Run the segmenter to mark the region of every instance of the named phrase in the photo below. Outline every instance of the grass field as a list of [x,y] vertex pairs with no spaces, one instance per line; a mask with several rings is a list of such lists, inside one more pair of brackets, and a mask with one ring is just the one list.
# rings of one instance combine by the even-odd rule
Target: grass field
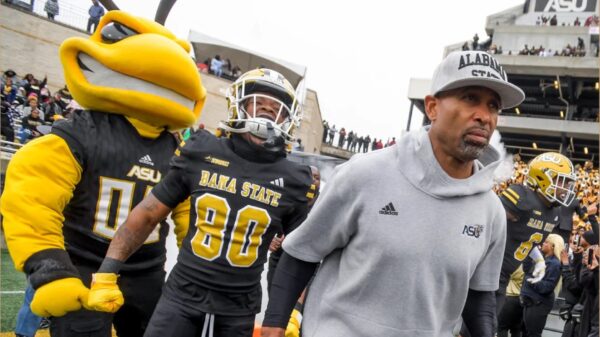
[[[23,273],[16,271],[7,250],[3,249],[0,252],[0,337],[14,336],[14,330],[16,323],[16,316],[23,302],[24,292],[26,285],[25,275]],[[35,337],[49,337],[48,329],[43,330],[38,330]]]
[[24,292],[26,285],[25,275],[23,273],[16,271],[7,250],[4,249],[0,251],[0,332],[14,331],[17,313],[23,302]]

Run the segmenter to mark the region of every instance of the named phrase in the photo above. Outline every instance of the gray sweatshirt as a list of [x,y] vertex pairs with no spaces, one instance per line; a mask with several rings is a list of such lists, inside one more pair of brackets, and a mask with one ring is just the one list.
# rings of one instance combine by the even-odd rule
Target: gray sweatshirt
[[497,290],[506,236],[506,216],[499,199],[491,190],[493,171],[499,163],[499,154],[489,146],[484,155],[487,166],[475,160],[474,174],[466,179],[454,179],[447,175],[434,157],[426,127],[418,131],[406,134],[395,146],[353,157],[349,162],[337,167],[332,179],[304,223],[285,239],[283,247],[288,254],[305,261],[322,263],[309,292],[304,311],[303,336],[315,337],[358,336],[431,337],[450,336],[461,315],[469,288],[481,291]]

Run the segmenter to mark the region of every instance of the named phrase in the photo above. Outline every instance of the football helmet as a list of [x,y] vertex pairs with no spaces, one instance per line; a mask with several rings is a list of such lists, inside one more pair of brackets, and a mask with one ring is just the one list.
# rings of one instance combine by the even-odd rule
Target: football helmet
[[537,156],[529,163],[527,177],[527,183],[530,187],[539,191],[548,201],[566,206],[570,205],[576,195],[575,190],[576,177],[574,168],[572,163],[568,158],[561,154],[553,152],[548,152]]
[[[294,140],[294,132],[300,124],[302,110],[293,86],[283,75],[273,70],[261,68],[249,71],[239,77],[228,89],[226,95],[228,107],[228,120],[220,122],[220,127],[227,131],[235,133],[242,133],[249,132],[255,136],[266,140],[265,147],[271,146],[280,149],[284,148],[286,144],[291,144]],[[278,107],[274,121],[256,111],[257,100],[268,99],[276,102]],[[249,113],[246,109],[250,104],[254,105],[253,113]]]

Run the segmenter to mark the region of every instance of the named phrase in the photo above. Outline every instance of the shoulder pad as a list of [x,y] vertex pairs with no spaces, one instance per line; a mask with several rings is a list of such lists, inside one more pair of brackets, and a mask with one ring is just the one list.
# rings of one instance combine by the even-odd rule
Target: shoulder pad
[[73,113],[69,118],[57,121],[53,124],[51,133],[63,138],[67,143],[74,156],[81,166],[85,167],[86,158],[85,154],[87,153],[86,149],[88,145],[88,140],[95,140],[96,126],[96,122],[91,111],[84,110]]
[[304,202],[313,199],[316,195],[316,188],[312,181],[312,175],[310,167],[303,164],[299,164],[288,159],[284,159],[287,173],[288,171],[288,177],[286,177],[286,189],[298,191],[298,199]]
[[504,190],[501,194],[501,200],[506,204],[519,210],[524,211],[529,209],[529,205],[528,198],[531,194],[527,187],[522,185],[514,184]]
[[191,135],[188,139],[179,143],[178,147],[175,151],[174,156],[172,157],[170,165],[178,168],[183,169],[187,166],[187,162],[192,158],[201,157],[207,148],[211,148],[217,145],[218,139],[208,131],[204,130],[198,130]]

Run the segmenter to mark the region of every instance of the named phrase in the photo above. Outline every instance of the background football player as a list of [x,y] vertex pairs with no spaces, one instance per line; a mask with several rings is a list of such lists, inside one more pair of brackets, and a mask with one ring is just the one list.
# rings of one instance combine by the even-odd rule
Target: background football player
[[[308,200],[315,194],[309,167],[294,163],[286,159],[286,146],[293,141],[293,132],[299,123],[301,108],[292,86],[281,74],[269,69],[257,69],[244,74],[228,90],[229,119],[220,126],[231,134],[229,138],[218,138],[204,130],[198,130],[177,150],[169,173],[133,211],[118,231],[96,276],[116,278],[122,264],[149,236],[158,222],[178,204],[191,195],[190,229],[182,245],[177,262],[170,275],[148,328],[146,336],[229,336],[252,336],[255,314],[260,311],[261,295],[260,280],[270,242],[276,232],[289,233],[306,217]],[[123,301],[116,285],[92,286],[88,304],[100,310],[116,310]]]
[[559,205],[568,206],[575,197],[575,185],[576,179],[573,166],[570,160],[562,154],[549,152],[537,156],[529,163],[526,181],[526,185],[514,184],[510,186],[501,194],[500,198],[507,214],[507,239],[501,272],[499,289],[497,293],[497,304],[498,312],[502,307],[510,275],[520,266],[524,259],[530,256],[535,262],[534,277],[525,281],[535,283],[542,279],[544,275],[545,265],[543,256],[537,247],[558,226],[560,215]]
[[[17,269],[25,271],[36,292],[30,308],[40,316],[66,316],[52,319],[51,332],[52,336],[110,336],[113,315],[80,309],[86,302],[93,271],[97,270],[119,225],[124,221],[132,206],[137,204],[168,171],[169,162],[178,144],[167,128],[178,129],[192,125],[199,115],[205,98],[205,92],[194,63],[189,54],[190,46],[157,23],[113,10],[103,17],[97,30],[89,39],[69,38],[61,45],[60,54],[68,87],[76,100],[88,109],[56,123],[50,134],[30,142],[14,155],[8,167],[1,208],[8,247]],[[114,326],[120,336],[142,336],[164,284],[165,242],[168,226],[162,217],[160,226],[143,242],[143,247],[123,265],[120,281],[127,303],[114,317]],[[183,202],[173,213],[179,238],[187,232],[189,205]],[[99,284],[117,280],[110,278],[96,277],[94,281]]]

